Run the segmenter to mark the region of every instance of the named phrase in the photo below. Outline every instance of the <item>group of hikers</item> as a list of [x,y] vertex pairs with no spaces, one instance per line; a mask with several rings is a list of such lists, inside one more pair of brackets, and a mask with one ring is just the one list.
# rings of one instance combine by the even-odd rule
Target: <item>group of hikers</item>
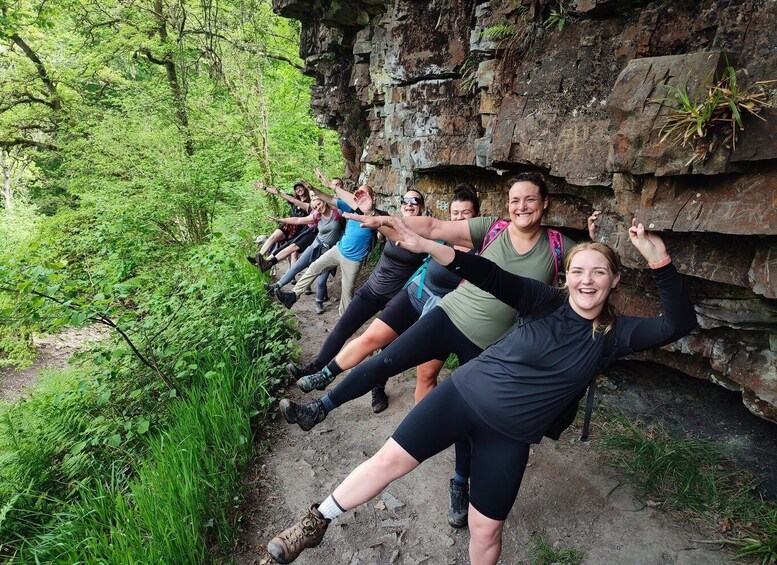
[[[508,218],[482,217],[476,187],[462,183],[453,190],[447,221],[425,215],[424,195],[411,189],[402,196],[400,214],[393,216],[375,208],[373,189],[364,184],[350,194],[338,178],[330,182],[317,170],[319,180],[334,192],[334,197],[302,181],[294,187],[296,197],[282,196],[302,211],[278,220],[283,225],[320,226],[307,248],[295,242],[301,257],[269,291],[290,309],[315,279],[320,280],[317,301],[326,290],[326,278],[334,267],[340,267],[342,283],[340,317],[315,358],[303,367],[290,362],[286,367],[304,393],[325,389],[348,368],[349,374],[321,397],[302,404],[283,398],[278,406],[286,421],[308,431],[329,416],[336,408],[371,391],[373,411],[380,412],[389,405],[385,389],[388,379],[416,366],[415,406],[379,452],[354,469],[335,490],[267,544],[268,551],[278,563],[290,563],[305,549],[319,545],[331,520],[367,501],[432,456],[455,444],[455,469],[449,483],[448,520],[453,527],[469,526],[471,564],[495,564],[500,556],[503,525],[516,499],[531,446],[545,436],[555,438],[573,421],[579,401],[597,374],[622,356],[668,344],[689,333],[697,325],[694,307],[661,238],[633,219],[627,235],[649,265],[659,292],[663,315],[647,318],[617,315],[609,301],[621,278],[619,256],[610,246],[595,241],[597,211],[587,219],[591,241],[579,244],[540,223],[550,203],[545,177],[533,171],[508,179]],[[353,293],[355,278],[377,231],[386,239],[380,259],[365,284]],[[457,356],[461,367],[437,387],[437,375],[451,353]],[[284,252],[254,261],[265,270],[282,258]],[[330,238],[335,229],[322,229],[323,219],[335,217],[342,233]],[[291,292],[281,288],[306,268]],[[360,327],[378,313],[364,333],[349,342]],[[305,233],[305,228],[284,238],[293,241]],[[313,194],[306,200],[299,187]]]

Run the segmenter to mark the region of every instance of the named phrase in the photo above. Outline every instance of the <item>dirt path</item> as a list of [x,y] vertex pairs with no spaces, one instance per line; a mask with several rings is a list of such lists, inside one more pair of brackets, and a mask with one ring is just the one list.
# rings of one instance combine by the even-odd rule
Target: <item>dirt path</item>
[[26,391],[37,383],[41,370],[65,367],[72,355],[81,350],[91,342],[97,341],[106,335],[107,330],[99,327],[92,326],[80,329],[70,328],[55,335],[48,335],[34,338],[34,344],[37,350],[37,357],[29,368],[19,371],[12,368],[0,368],[0,400],[5,400],[13,402],[25,395]]
[[[596,441],[578,443],[579,431],[570,430],[556,443],[549,440],[535,446],[519,497],[506,524],[501,564],[529,564],[528,543],[532,532],[543,532],[551,543],[574,547],[586,553],[585,564],[664,564],[705,565],[729,562],[733,555],[732,551],[699,541],[712,537],[711,532],[702,532],[656,508],[646,507],[634,498],[629,487],[619,487],[619,480],[598,454]],[[380,415],[372,414],[369,395],[340,408],[308,434],[278,418],[272,428],[268,451],[260,454],[247,474],[248,498],[244,506],[240,548],[234,558],[241,564],[258,563],[265,545],[276,533],[293,522],[309,504],[321,501],[347,473],[382,445],[412,406],[414,374],[406,373],[389,383],[390,408]],[[416,471],[389,486],[384,495],[334,521],[320,547],[304,552],[297,562],[302,565],[323,564],[467,564],[468,531],[451,528],[446,521],[447,484],[454,465],[452,448],[420,466]],[[322,316],[314,314],[312,297],[305,297],[293,308],[299,320],[304,361],[310,360],[337,319],[333,306]],[[305,396],[292,386],[286,392],[295,399]]]

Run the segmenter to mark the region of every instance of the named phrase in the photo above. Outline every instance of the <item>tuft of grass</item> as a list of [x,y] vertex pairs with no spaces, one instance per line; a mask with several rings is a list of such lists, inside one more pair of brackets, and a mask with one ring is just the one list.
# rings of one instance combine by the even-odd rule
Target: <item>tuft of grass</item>
[[560,547],[556,544],[551,544],[548,540],[546,534],[535,532],[531,536],[529,552],[531,565],[580,565],[583,561],[585,557],[585,553],[573,547]]
[[567,0],[558,0],[555,7],[551,9],[550,13],[544,24],[545,29],[552,30],[554,28],[560,31],[569,23],[571,23],[575,21],[570,12],[568,2]]
[[776,81],[759,81],[744,87],[736,75],[745,73],[728,66],[719,80],[705,86],[710,80],[705,80],[694,93],[690,93],[686,85],[679,87],[666,85],[670,95],[654,102],[666,104],[670,112],[664,119],[659,132],[661,143],[668,140],[683,147],[698,141],[706,141],[697,147],[691,159],[686,166],[698,161],[703,163],[710,157],[715,147],[713,134],[720,130],[726,130],[733,149],[735,150],[738,132],[744,130],[743,115],[748,114],[764,120],[760,113],[768,104],[768,97],[765,86]]
[[725,537],[724,541],[739,548],[738,557],[756,556],[763,565],[777,563],[777,504],[764,500],[757,492],[758,481],[751,473],[737,468],[733,451],[712,442],[704,440],[672,437],[661,425],[632,422],[622,417],[614,417],[603,426],[601,446],[611,451],[611,464],[625,473],[627,482],[635,487],[638,496],[650,500],[653,505],[669,507],[687,511],[709,527]]

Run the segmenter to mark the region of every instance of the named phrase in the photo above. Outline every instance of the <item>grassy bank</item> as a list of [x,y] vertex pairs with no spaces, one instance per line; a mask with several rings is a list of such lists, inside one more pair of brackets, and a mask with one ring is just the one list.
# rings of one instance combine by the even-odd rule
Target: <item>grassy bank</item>
[[655,506],[670,508],[685,513],[689,519],[698,522],[705,530],[714,531],[716,539],[739,548],[738,557],[755,557],[762,565],[777,563],[777,504],[763,499],[758,492],[758,480],[738,464],[736,453],[725,447],[706,440],[675,437],[660,425],[629,421],[625,418],[610,416],[602,431],[602,446],[610,451],[612,464],[624,473],[627,482],[635,487],[638,496]]
[[192,251],[180,264],[179,271],[158,279],[170,282],[156,286],[141,284],[135,298],[133,335],[146,338],[144,350],[174,381],[178,390],[170,389],[119,340],[90,352],[78,367],[49,375],[28,400],[0,407],[0,554],[12,562],[203,562],[210,546],[232,544],[241,470],[252,454],[253,427],[263,421],[279,380],[279,362],[288,355],[291,333],[287,320],[266,302],[260,279],[238,254],[221,251],[237,247],[211,245]]

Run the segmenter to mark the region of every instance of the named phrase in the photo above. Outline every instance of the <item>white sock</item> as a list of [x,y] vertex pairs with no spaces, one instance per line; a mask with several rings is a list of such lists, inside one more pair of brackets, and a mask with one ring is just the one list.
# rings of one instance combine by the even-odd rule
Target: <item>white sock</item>
[[325,519],[331,520],[340,516],[345,512],[340,506],[331,494],[319,505],[318,509],[319,511]]

